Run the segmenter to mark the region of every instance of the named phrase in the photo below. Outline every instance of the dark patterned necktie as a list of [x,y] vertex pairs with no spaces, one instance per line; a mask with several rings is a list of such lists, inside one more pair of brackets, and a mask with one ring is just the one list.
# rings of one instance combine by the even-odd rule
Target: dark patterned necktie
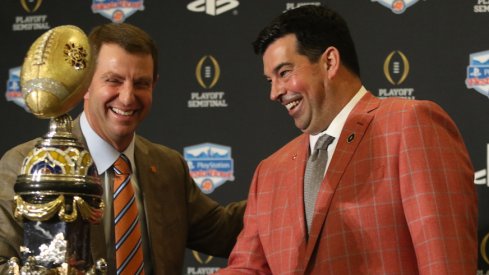
[[327,149],[329,145],[333,142],[334,138],[324,133],[318,140],[315,145],[314,149],[311,154],[307,162],[306,167],[304,178],[304,200],[307,232],[309,232],[311,227],[317,195],[319,191],[321,183],[324,177],[324,174],[328,157]]
[[142,248],[141,228],[139,220],[137,205],[133,188],[131,184],[131,169],[130,162],[125,155],[121,154],[114,164],[114,193],[113,197],[114,211],[115,244],[116,254],[116,266],[117,274],[144,274],[143,266],[144,264]]

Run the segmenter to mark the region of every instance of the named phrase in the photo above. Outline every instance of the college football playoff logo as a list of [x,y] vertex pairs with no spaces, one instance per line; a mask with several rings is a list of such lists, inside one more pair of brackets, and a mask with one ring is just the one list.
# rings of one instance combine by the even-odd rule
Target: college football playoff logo
[[198,82],[201,87],[205,89],[210,89],[214,87],[219,79],[220,75],[220,67],[216,59],[211,55],[206,55],[200,59],[196,67],[195,75]]
[[20,0],[21,4],[25,11],[32,13],[38,10],[41,4],[42,4],[42,0]]
[[398,85],[404,82],[408,76],[410,67],[409,62],[406,56],[400,51],[392,51],[387,57],[384,62],[383,68],[386,79],[393,85]]

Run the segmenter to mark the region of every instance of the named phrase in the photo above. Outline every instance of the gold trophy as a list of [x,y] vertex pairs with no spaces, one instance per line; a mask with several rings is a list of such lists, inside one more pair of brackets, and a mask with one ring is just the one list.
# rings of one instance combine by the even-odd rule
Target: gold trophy
[[9,274],[106,274],[107,265],[102,258],[93,264],[90,248],[90,225],[101,221],[104,207],[102,196],[103,190],[93,161],[89,153],[71,132],[72,120],[67,113],[81,100],[90,82],[93,71],[94,58],[87,37],[79,27],[67,25],[54,28],[41,35],[31,46],[25,58],[21,71],[21,83],[23,95],[27,106],[37,117],[50,119],[49,131],[35,146],[24,159],[21,170],[14,187],[16,204],[13,216],[22,221],[24,229],[24,241],[20,248],[21,258],[10,258],[9,263]]

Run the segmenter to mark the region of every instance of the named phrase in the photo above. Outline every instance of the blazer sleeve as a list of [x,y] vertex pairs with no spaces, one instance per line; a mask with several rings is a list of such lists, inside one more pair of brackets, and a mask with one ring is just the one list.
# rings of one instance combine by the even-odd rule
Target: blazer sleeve
[[8,269],[7,261],[12,257],[20,257],[20,253],[19,250],[23,240],[23,231],[21,223],[13,217],[14,203],[13,199],[15,194],[14,191],[14,185],[20,170],[23,160],[27,154],[34,146],[35,142],[31,141],[11,149],[4,154],[0,161],[0,245],[0,274],[6,274]]
[[228,267],[219,270],[216,274],[223,275],[256,274],[271,274],[271,271],[268,265],[264,251],[262,242],[260,240],[258,225],[257,221],[259,210],[257,206],[258,204],[259,172],[262,164],[257,167],[250,189],[244,219],[244,227],[238,238],[237,242],[229,258]]
[[399,172],[403,207],[410,232],[418,263],[419,274],[475,274],[477,269],[477,199],[473,180],[474,174],[471,162],[461,136],[455,124],[439,106],[431,102],[425,101],[416,101],[402,114],[402,125],[401,142],[399,146]]
[[181,159],[184,169],[188,219],[189,223],[189,230],[187,240],[187,247],[210,255],[222,257],[228,257],[236,242],[237,237],[243,226],[243,216],[246,205],[246,201],[234,202],[224,206],[221,205],[204,194],[203,194],[189,174],[188,167],[183,159]]

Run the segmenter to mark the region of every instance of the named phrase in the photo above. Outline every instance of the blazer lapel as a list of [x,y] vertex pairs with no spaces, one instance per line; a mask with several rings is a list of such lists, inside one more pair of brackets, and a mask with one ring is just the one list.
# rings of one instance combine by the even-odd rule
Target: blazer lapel
[[[159,200],[154,198],[155,194],[162,194],[156,189],[159,185],[153,183],[161,182],[161,171],[158,170],[158,165],[152,162],[152,158],[150,156],[150,149],[141,140],[138,136],[136,136],[134,156],[138,172],[137,177],[138,183],[141,189],[142,198],[144,206],[146,229],[148,238],[147,243],[151,252],[151,264],[153,268],[153,271],[161,270],[165,270],[165,261],[155,261],[155,255],[160,255],[161,253],[162,246],[160,245],[153,246],[153,244],[160,244],[163,242],[159,238],[161,234],[161,209],[157,208],[155,204],[147,204]],[[152,234],[152,232],[157,232],[157,234]]]
[[149,152],[147,147],[136,137],[135,148],[135,161],[138,168],[138,183],[141,188],[141,191],[143,196],[144,207],[146,215],[146,224],[148,228],[148,237],[151,241],[150,229],[152,226],[151,221],[153,220],[149,217],[153,214],[152,208],[146,204],[147,200],[144,198],[147,194],[148,190],[152,190],[151,189],[150,183],[157,180],[156,176],[157,170],[156,166],[152,164],[149,160],[148,156]]
[[[288,193],[288,200],[286,210],[292,217],[297,217],[294,229],[293,243],[291,243],[291,247],[296,247],[297,251],[298,259],[300,259],[305,255],[306,247],[306,238],[307,234],[306,231],[304,207],[304,192],[303,181],[306,163],[309,153],[309,139],[307,134],[303,134],[295,147],[290,152],[288,156],[289,160],[286,162],[289,164],[284,166],[289,168],[288,183],[290,190]],[[302,264],[300,260],[298,264]]]
[[366,93],[354,108],[350,114],[342,130],[334,153],[326,175],[322,183],[317,199],[312,223],[306,250],[305,263],[306,268],[317,244],[317,241],[323,229],[327,216],[336,188],[342,177],[358,145],[361,141],[374,115],[370,112],[378,107],[380,99],[375,98],[371,93]]

